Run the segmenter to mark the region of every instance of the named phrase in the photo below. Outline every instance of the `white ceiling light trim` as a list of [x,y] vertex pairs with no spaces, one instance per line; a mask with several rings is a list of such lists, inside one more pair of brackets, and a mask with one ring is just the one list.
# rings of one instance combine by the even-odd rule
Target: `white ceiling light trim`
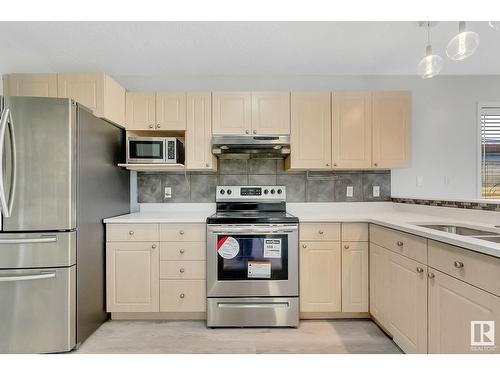
[[454,37],[450,41],[447,46],[446,50],[447,56],[453,60],[461,60],[465,59],[473,54],[476,50],[478,46],[480,41],[479,34],[475,32],[466,30],[466,25],[465,21],[459,21],[459,33]]

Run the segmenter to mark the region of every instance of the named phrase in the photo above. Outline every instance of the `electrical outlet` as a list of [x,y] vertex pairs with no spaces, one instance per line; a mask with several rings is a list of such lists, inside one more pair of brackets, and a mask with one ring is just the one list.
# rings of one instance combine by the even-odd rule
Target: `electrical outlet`
[[347,186],[346,189],[346,197],[353,197],[353,186]]
[[373,197],[380,197],[380,186],[373,186]]
[[424,183],[424,177],[422,176],[417,176],[416,179],[416,186],[418,187],[422,187]]
[[170,187],[165,187],[164,190],[164,197],[165,199],[169,199],[172,198],[172,188]]

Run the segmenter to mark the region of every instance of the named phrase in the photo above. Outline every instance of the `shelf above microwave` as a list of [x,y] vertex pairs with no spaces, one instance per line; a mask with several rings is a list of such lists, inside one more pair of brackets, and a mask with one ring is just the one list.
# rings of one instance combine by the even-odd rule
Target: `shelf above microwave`
[[127,163],[121,163],[117,166],[125,168],[132,171],[155,172],[181,171],[185,171],[185,164],[174,163],[162,164],[158,163],[156,164],[150,163],[152,164]]

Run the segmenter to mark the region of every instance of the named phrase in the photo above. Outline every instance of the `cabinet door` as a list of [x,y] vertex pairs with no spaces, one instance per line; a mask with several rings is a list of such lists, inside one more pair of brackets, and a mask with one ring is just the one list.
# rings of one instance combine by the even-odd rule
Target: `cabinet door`
[[186,93],[156,93],[156,130],[186,130]]
[[389,279],[388,284],[388,296],[389,311],[388,324],[386,327],[393,336],[395,342],[407,353],[427,353],[427,285],[426,266],[395,253],[390,252],[387,273]]
[[151,93],[131,92],[126,92],[126,130],[154,130],[155,126],[155,94]]
[[4,95],[9,96],[23,96],[46,97],[57,97],[57,74],[8,74],[10,75],[3,75]]
[[107,312],[159,312],[159,243],[155,242],[108,242],[106,254],[107,286]]
[[[494,337],[499,341],[500,333],[500,298],[464,282],[456,279],[433,269],[429,269],[429,286],[429,332],[429,353],[446,353],[450,354],[467,353],[500,353],[498,341],[494,344],[488,338]],[[496,321],[493,327],[490,323]],[[484,321],[485,325],[481,326]]]
[[369,302],[370,308],[370,314],[381,324],[387,328],[388,310],[387,292],[388,290],[388,279],[387,275],[388,265],[388,261],[389,251],[371,242],[369,246],[370,260],[370,275],[369,273],[370,281],[370,298]]
[[331,169],[331,120],[330,93],[291,93],[291,153],[286,166],[293,169],[310,169],[312,170]]
[[410,151],[411,115],[411,94],[407,92],[379,92],[373,94],[373,153],[372,160],[374,168],[385,168],[402,167],[408,165]]
[[217,135],[222,134],[229,134],[242,135],[251,133],[251,92],[214,92],[212,97],[213,121],[213,134]]
[[252,134],[269,135],[290,135],[290,92],[252,92]]
[[372,102],[370,93],[334,93],[332,96],[332,164],[334,168],[371,168],[372,146]]
[[339,242],[301,242],[300,255],[300,312],[341,312],[341,255]]
[[342,312],[368,312],[368,242],[342,242]]
[[201,92],[197,93],[187,93],[187,112],[186,143],[185,151],[186,153],[186,165],[187,169],[204,170],[211,169],[216,170],[217,166],[217,162],[211,151],[211,139],[212,135],[211,120],[211,94],[208,92]]
[[58,74],[58,97],[63,98],[72,98],[91,110],[96,117],[104,117],[103,93],[104,95],[104,74]]

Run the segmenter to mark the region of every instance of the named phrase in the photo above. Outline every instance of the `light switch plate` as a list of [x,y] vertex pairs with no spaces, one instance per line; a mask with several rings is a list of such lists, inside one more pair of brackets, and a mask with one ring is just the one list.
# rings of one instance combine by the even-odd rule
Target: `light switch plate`
[[419,187],[423,186],[424,182],[424,177],[422,176],[417,176],[416,179],[416,186]]
[[165,199],[169,199],[172,198],[172,188],[170,187],[165,187],[164,192],[164,197]]
[[353,186],[347,186],[346,189],[346,197],[353,197]]
[[380,197],[380,186],[373,186],[373,197]]

